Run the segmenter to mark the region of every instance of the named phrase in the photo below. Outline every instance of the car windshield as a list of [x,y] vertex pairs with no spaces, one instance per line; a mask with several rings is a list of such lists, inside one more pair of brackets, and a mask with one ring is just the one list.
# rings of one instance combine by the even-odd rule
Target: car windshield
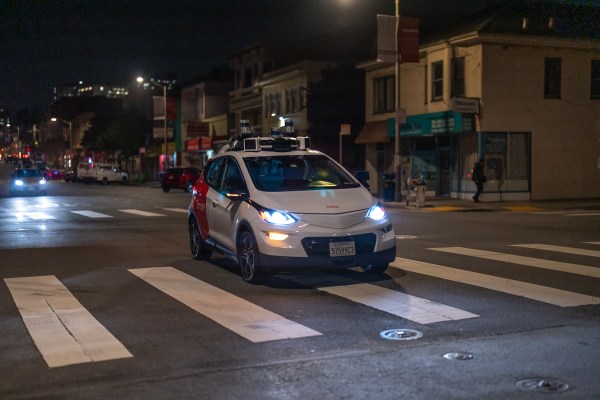
[[271,192],[347,188],[354,188],[360,186],[347,172],[323,155],[282,155],[278,156],[244,157],[244,161],[254,184],[258,190]]
[[17,170],[15,174],[17,178],[40,177],[42,177],[42,174],[40,170],[36,169],[20,169],[22,170]]

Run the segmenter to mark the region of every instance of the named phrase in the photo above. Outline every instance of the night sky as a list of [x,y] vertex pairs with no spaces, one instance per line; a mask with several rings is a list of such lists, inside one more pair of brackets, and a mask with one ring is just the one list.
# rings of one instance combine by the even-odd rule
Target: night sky
[[[394,15],[394,0],[125,0],[0,0],[0,106],[13,112],[26,108],[36,107],[42,112],[46,111],[52,99],[54,85],[79,81],[130,86],[138,75],[161,79],[174,75],[181,81],[189,81],[208,72],[212,68],[226,63],[225,56],[265,38],[293,39],[315,35],[365,23],[375,23],[377,14]],[[401,15],[428,17],[473,11],[495,0],[400,0]]]

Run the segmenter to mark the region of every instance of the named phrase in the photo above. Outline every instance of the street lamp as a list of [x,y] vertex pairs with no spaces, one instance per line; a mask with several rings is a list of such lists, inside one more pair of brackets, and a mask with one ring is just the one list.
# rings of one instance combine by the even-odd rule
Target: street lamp
[[[166,172],[167,166],[167,156],[168,152],[167,147],[167,89],[168,83],[162,84],[157,82],[151,78],[149,83],[155,86],[163,89],[163,107],[164,129],[164,143],[165,149],[163,165],[163,171]],[[141,85],[144,81],[143,77],[139,76],[136,80]]]

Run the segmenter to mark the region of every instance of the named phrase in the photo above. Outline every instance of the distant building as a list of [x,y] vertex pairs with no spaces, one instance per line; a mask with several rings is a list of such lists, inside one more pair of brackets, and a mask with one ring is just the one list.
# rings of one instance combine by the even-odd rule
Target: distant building
[[[589,198],[600,197],[600,10],[587,6],[569,6],[546,2],[507,2],[465,20],[464,24],[434,36],[422,34],[419,50],[419,62],[400,64],[400,101],[406,117],[400,128],[401,165],[404,174],[395,181],[403,185],[408,176],[423,176],[427,182],[429,195],[470,199],[476,189],[469,176],[476,160],[484,158],[487,179],[482,200],[509,200]],[[382,193],[383,182],[379,178],[385,173],[394,173],[395,64],[368,60],[357,65],[366,73],[366,124],[355,143],[366,145],[366,169],[370,171],[372,192]]]
[[129,93],[129,89],[125,87],[105,84],[93,83],[85,83],[80,81],[76,83],[66,83],[60,84],[54,87],[54,101],[58,100],[62,98],[79,97],[95,97],[118,98],[125,98]]

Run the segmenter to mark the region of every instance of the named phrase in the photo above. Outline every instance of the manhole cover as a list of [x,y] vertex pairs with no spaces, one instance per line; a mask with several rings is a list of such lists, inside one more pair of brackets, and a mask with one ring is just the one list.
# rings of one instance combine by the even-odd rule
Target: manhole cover
[[569,387],[569,385],[556,379],[536,378],[522,380],[517,382],[517,387],[524,390],[552,393],[561,392],[567,390]]
[[380,337],[384,339],[391,340],[412,340],[417,339],[423,336],[422,332],[416,330],[406,329],[390,329],[392,330],[387,330],[380,333]]
[[471,353],[463,352],[451,352],[443,355],[444,358],[454,360],[468,360],[473,359],[473,355]]

